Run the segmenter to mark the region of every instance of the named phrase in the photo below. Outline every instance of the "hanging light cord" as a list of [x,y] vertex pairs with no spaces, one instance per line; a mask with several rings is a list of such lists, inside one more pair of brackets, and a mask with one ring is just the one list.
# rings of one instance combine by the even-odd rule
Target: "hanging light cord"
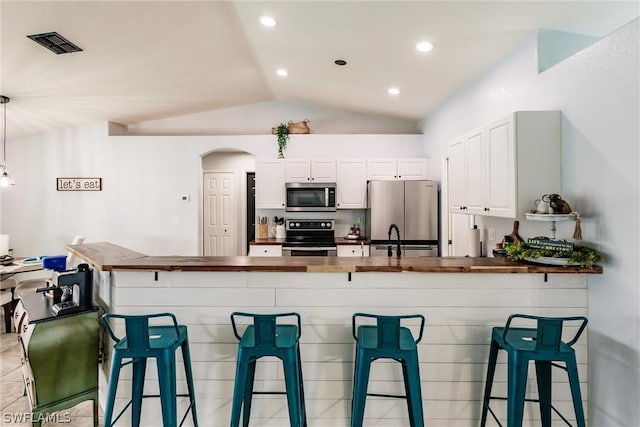
[[6,105],[8,101],[3,103],[3,167],[7,166],[6,165]]

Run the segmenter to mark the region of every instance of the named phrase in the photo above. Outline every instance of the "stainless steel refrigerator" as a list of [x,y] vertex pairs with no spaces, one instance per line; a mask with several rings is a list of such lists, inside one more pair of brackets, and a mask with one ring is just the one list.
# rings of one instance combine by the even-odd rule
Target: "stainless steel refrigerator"
[[[436,181],[372,181],[368,182],[367,196],[366,227],[367,236],[371,241],[371,256],[387,256],[388,250],[390,224],[397,224],[400,232],[400,239],[402,256],[412,257],[431,256],[439,256],[439,251],[438,228],[439,230],[438,185]],[[391,235],[393,251],[393,256],[396,256],[396,231]]]

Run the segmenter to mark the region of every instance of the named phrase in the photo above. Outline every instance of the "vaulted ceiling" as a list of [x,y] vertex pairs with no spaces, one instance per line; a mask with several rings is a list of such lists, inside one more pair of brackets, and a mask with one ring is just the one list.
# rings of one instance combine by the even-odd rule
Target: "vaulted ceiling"
[[[274,100],[294,102],[400,119],[419,120],[471,80],[486,71],[531,32],[541,28],[601,37],[638,16],[638,2],[587,1],[547,2],[525,1],[499,2],[471,1],[268,1],[16,1],[0,0],[0,94],[11,97],[7,110],[9,136],[45,131],[53,128],[107,120],[129,124]],[[82,52],[56,55],[30,40],[27,35],[56,31],[82,48]],[[427,54],[416,51],[416,42],[427,40],[435,44],[434,50]],[[264,14],[274,17],[279,25],[268,29],[257,21]],[[275,74],[280,67],[289,71],[287,78]],[[392,85],[401,91],[397,96],[386,92]],[[333,61],[343,58],[348,64],[340,67]]]

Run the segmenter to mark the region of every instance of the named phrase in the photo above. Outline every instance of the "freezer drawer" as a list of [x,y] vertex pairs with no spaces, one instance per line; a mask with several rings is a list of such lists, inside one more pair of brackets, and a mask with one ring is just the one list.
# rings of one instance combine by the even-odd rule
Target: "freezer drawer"
[[[401,245],[402,257],[434,257],[438,256],[438,245]],[[385,244],[377,244],[371,246],[370,253],[371,256],[388,256],[387,245]],[[396,245],[392,244],[392,256],[396,257]]]

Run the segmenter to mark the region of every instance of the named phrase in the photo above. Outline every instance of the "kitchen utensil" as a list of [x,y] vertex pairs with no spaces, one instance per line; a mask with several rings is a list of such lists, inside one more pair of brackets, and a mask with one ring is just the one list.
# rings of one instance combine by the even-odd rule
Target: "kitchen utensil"
[[514,221],[514,222],[512,231],[510,235],[505,236],[505,238],[502,242],[504,246],[505,241],[510,240],[506,238],[509,237],[514,240],[513,241],[513,245],[515,246],[519,246],[525,242],[523,238],[519,235],[518,231],[519,225],[519,221]]

